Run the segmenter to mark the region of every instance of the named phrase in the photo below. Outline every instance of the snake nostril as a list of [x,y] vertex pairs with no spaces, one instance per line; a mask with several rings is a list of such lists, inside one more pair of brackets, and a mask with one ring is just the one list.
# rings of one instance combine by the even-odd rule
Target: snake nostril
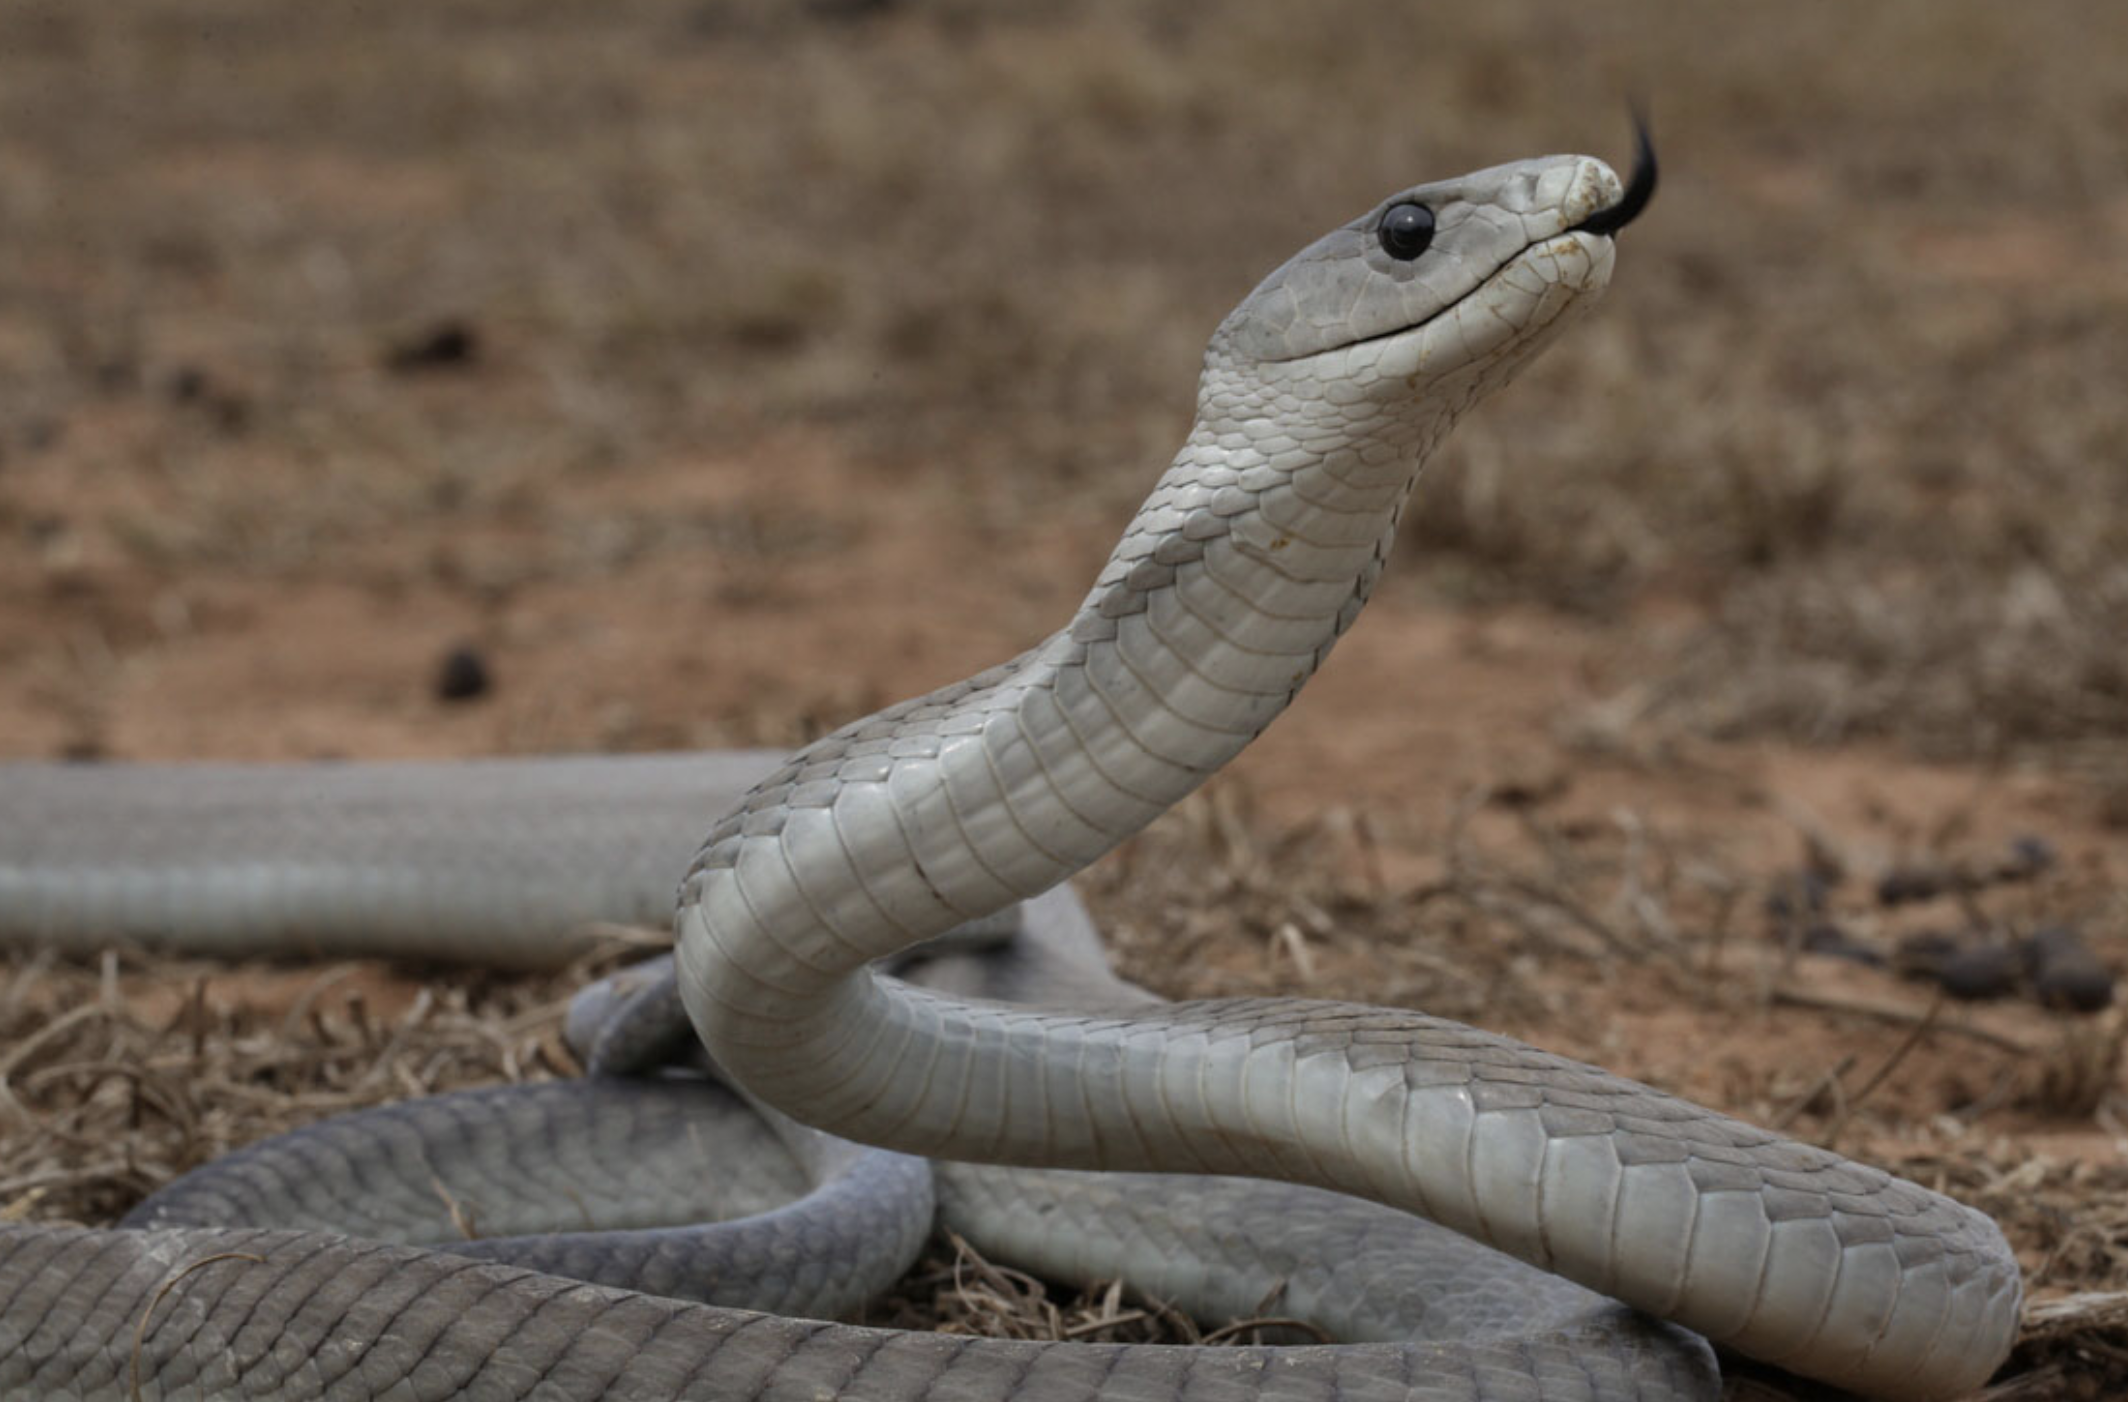
[[1636,153],[1633,171],[1619,200],[1589,216],[1569,231],[1612,236],[1640,215],[1651,201],[1658,182],[1658,162],[1645,121],[1635,118]]

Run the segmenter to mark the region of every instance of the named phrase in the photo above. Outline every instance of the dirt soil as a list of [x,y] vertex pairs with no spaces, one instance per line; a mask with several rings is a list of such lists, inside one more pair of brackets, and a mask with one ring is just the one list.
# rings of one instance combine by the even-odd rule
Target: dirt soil
[[[2029,973],[1972,1002],[1915,969],[1914,936],[2010,949],[2046,926],[2072,928],[2109,972],[2128,962],[2128,259],[2128,29],[2104,7],[1947,3],[1684,21],[1670,6],[1505,4],[1402,19],[1354,3],[1304,24],[1266,0],[1212,22],[1183,5],[444,3],[405,15],[185,0],[95,21],[58,2],[7,6],[0,202],[12,262],[0,281],[0,757],[343,759],[788,744],[1006,657],[1062,622],[1187,423],[1197,350],[1222,311],[1283,255],[1400,183],[1560,146],[1623,147],[1620,94],[1650,96],[1670,183],[1622,249],[1610,304],[1456,435],[1376,600],[1290,714],[1203,793],[1080,880],[1129,974],[1174,997],[1277,992],[1401,1002],[1481,1023],[1920,1178],[1999,1216],[2039,1303],[2128,1288],[2128,1161],[2122,1012],[2047,1006]],[[15,955],[0,993],[0,1198],[10,1215],[107,1220],[167,1176],[280,1124],[416,1090],[574,1069],[554,1032],[570,982],[370,966],[228,969],[125,951],[92,968]],[[2097,1397],[2128,1383],[2125,1312],[2086,1303],[2035,1320],[1999,1396]],[[439,681],[454,650],[477,654],[489,685],[447,700]]]

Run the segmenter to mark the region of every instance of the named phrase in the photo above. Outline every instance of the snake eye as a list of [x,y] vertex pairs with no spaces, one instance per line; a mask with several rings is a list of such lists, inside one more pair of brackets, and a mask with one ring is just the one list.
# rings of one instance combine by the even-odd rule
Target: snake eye
[[1417,203],[1401,203],[1390,208],[1383,216],[1378,227],[1378,236],[1382,247],[1391,257],[1400,261],[1409,261],[1418,257],[1429,246],[1435,231],[1435,219],[1431,210]]

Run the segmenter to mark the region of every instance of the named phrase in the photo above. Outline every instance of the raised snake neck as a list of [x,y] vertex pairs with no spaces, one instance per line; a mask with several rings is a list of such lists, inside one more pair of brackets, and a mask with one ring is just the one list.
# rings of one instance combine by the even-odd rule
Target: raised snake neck
[[[1421,459],[1459,413],[1510,376],[1609,282],[1613,240],[1576,227],[1621,200],[1615,175],[1589,158],[1550,158],[1406,192],[1299,254],[1234,311],[1208,347],[1195,427],[1066,629],[1009,664],[846,727],[797,755],[711,834],[681,891],[678,956],[686,1010],[713,1057],[751,1093],[793,1116],[863,1141],[936,1157],[1077,1167],[1247,1174],[1317,1184],[1415,1211],[1758,1357],[1856,1389],[1923,1398],[1977,1385],[2006,1354],[2018,1315],[2018,1273],[1991,1221],[1926,1190],[1593,1070],[1414,1013],[1286,1000],[1083,1016],[939,997],[878,976],[869,962],[1054,884],[1138,830],[1231,758],[1287,705],[1355,616],[1379,575]],[[1436,215],[1432,246],[1411,262],[1388,256],[1384,219],[1414,202]]]

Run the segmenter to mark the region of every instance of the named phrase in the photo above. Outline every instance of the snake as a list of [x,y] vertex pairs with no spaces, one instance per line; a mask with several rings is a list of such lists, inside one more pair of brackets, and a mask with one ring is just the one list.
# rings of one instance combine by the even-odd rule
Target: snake
[[[630,1034],[656,1042],[691,1033],[723,1078],[764,1111],[896,1154],[1055,1172],[1259,1181],[1415,1216],[1749,1357],[1871,1396],[1943,1399],[1980,1385],[2009,1354],[2021,1306],[2019,1268],[1994,1222],[1945,1195],[1585,1065],[1417,1011],[1299,999],[1005,1002],[990,989],[930,987],[887,961],[1044,898],[1205,782],[1283,712],[1358,615],[1382,573],[1422,464],[1459,416],[1504,384],[1597,301],[1613,274],[1617,237],[1653,194],[1656,164],[1644,130],[1630,183],[1593,156],[1539,157],[1404,189],[1300,251],[1241,301],[1208,342],[1189,435],[1064,628],[1010,662],[835,730],[755,778],[681,861],[670,996],[651,999]],[[1469,1354],[1430,1342],[1231,1350],[1031,1343],[895,1333],[748,1312],[301,1226],[164,1226],[136,1231],[16,1223],[0,1229],[0,1396],[657,1397],[1071,1398],[1704,1396],[1708,1373],[1636,1336],[1565,1331]],[[557,939],[525,910],[576,885],[547,879],[648,811],[660,833],[636,851],[672,851],[671,816],[728,771],[697,760],[570,760],[538,799],[540,764],[488,772],[530,787],[492,817],[524,844],[435,878],[347,860],[327,818],[318,860],[235,857],[188,882],[111,853],[90,796],[67,871],[46,842],[77,783],[174,790],[186,776],[29,765],[0,773],[0,936],[83,947],[103,935],[222,924],[169,910],[236,906],[217,951],[385,936],[384,948],[522,964],[549,958]],[[385,847],[406,786],[433,798],[453,782],[323,765],[303,785],[341,789]],[[292,890],[364,891],[366,915],[307,921]],[[234,787],[288,787],[273,771],[219,771]],[[1137,1191],[1125,1188],[1079,1218],[1075,1241]],[[300,822],[237,818],[282,842]],[[442,797],[441,833],[476,821]],[[415,840],[415,855],[448,861],[450,843]],[[624,770],[664,797],[636,803]]]

